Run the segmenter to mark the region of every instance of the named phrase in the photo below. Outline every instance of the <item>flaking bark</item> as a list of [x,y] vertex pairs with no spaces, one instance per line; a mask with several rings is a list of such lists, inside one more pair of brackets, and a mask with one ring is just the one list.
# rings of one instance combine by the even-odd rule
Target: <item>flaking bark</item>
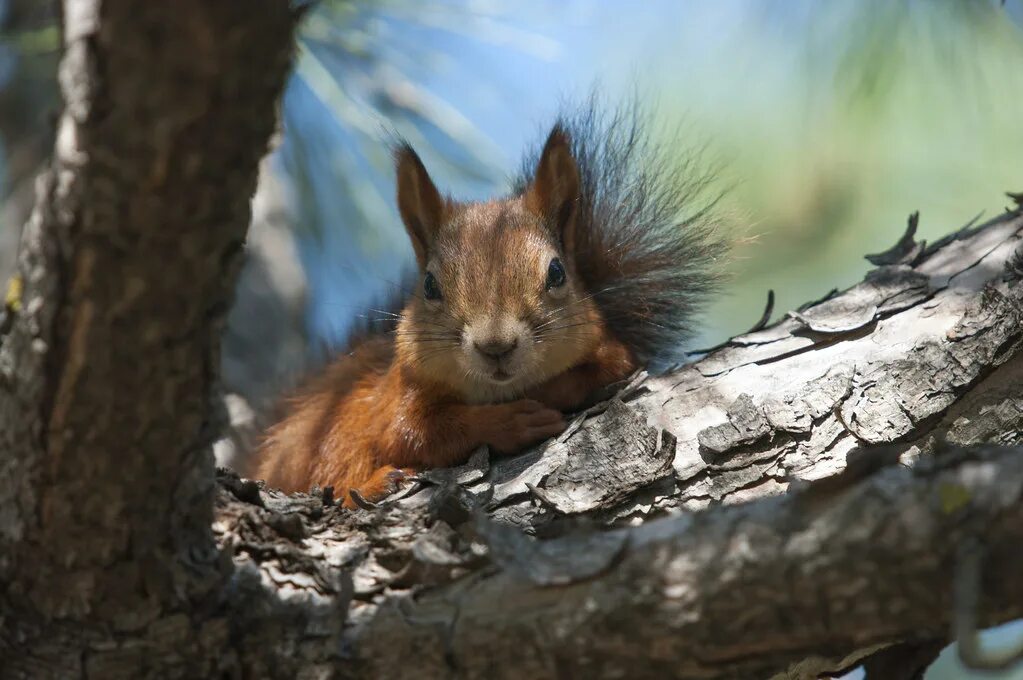
[[[462,470],[429,475],[420,489],[353,516],[318,501],[262,492],[263,511],[221,498],[220,541],[234,550],[236,563],[262,572],[262,587],[351,612],[340,637],[347,656],[330,670],[352,677],[387,677],[414,668],[418,677],[549,677],[814,677],[870,659],[873,669],[893,667],[889,645],[930,649],[947,638],[955,611],[951,593],[960,549],[981,545],[985,564],[981,621],[990,624],[1021,616],[1021,448],[977,447],[979,442],[1018,446],[1023,422],[1021,297],[1023,288],[1009,262],[1020,247],[1023,218],[1015,211],[915,255],[916,264],[887,265],[868,274],[864,282],[757,332],[739,337],[692,365],[659,379],[639,376],[614,399],[589,411],[565,436],[521,457],[490,461],[478,456]],[[246,534],[237,527],[296,513],[304,522],[285,553],[275,553],[280,533]]]

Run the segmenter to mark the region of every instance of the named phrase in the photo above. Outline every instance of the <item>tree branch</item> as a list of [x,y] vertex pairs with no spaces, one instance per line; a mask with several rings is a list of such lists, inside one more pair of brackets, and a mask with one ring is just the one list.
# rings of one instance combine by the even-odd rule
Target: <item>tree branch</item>
[[[500,571],[484,571],[414,597],[389,598],[359,632],[359,654],[366,678],[399,676],[413,658],[418,677],[444,677],[456,670],[468,677],[546,676],[554,669],[568,677],[765,677],[823,653],[849,654],[859,649],[909,638],[945,637],[953,616],[952,579],[958,547],[981,537],[991,549],[984,576],[998,589],[981,616],[987,623],[1020,613],[1023,587],[1017,575],[1023,548],[1023,448],[957,449],[913,469],[896,465],[823,502],[812,496],[812,485],[805,493],[655,521],[611,534],[623,536],[620,552],[592,577],[546,586],[530,575],[568,570],[592,548],[575,536],[548,540],[544,553],[532,552],[529,572],[517,571],[515,562],[493,558]],[[495,558],[494,537],[486,529],[482,533]],[[518,552],[532,549],[526,538],[519,538]]]
[[[816,677],[868,659],[874,673],[893,668],[910,678],[948,635],[954,613],[952,579],[959,547],[978,541],[987,547],[983,604],[976,616],[985,626],[1023,615],[1019,581],[1023,468],[1019,448],[969,448],[981,441],[1019,445],[1023,427],[1021,299],[1023,288],[1006,264],[1019,247],[1023,220],[1016,211],[914,254],[916,265],[893,264],[871,272],[864,282],[760,331],[747,334],[671,376],[635,379],[614,401],[586,412],[562,438],[521,457],[492,461],[478,455],[464,467],[422,476],[426,489],[384,503],[374,512],[347,513],[314,497],[261,493],[230,476],[218,506],[217,536],[247,578],[246,597],[268,611],[288,611],[287,645],[352,677],[380,677],[415,670],[418,677],[502,677],[522,674],[651,677]],[[348,649],[345,662],[332,666],[322,651]],[[345,629],[332,612],[349,611]],[[872,656],[898,642],[901,651]],[[262,508],[235,499],[258,500]]]

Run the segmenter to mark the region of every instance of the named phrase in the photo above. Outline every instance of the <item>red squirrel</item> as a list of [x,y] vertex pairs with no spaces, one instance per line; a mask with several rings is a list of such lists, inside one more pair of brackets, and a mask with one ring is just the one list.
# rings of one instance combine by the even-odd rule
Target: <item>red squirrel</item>
[[710,209],[686,211],[702,181],[644,136],[641,118],[632,110],[602,117],[593,106],[574,116],[558,119],[539,152],[529,156],[510,196],[483,202],[458,202],[439,193],[417,153],[404,141],[395,150],[398,207],[419,265],[415,291],[408,296],[393,334],[365,337],[290,400],[287,415],[265,434],[254,476],[288,492],[330,486],[353,508],[352,490],[374,502],[394,492],[405,478],[420,469],[461,464],[481,444],[500,454],[516,452],[560,433],[566,425],[563,413],[583,406],[594,391],[621,380],[645,363],[678,357],[690,331],[690,318],[716,283],[715,261],[725,250]]

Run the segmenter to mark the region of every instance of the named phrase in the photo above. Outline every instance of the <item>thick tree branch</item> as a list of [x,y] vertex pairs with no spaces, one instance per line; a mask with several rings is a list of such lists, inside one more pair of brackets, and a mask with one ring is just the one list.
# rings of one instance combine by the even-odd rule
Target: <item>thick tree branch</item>
[[[1008,262],[1019,247],[1023,218],[1012,213],[912,255],[914,264],[892,264],[872,272],[862,284],[803,310],[772,326],[740,338],[673,375],[652,379],[639,377],[608,405],[591,410],[561,440],[514,459],[490,461],[482,453],[462,468],[423,475],[425,488],[371,512],[347,513],[314,497],[286,497],[225,476],[230,493],[219,500],[217,534],[246,578],[248,597],[296,615],[283,636],[304,653],[353,678],[395,675],[414,667],[418,677],[553,675],[612,677],[812,677],[847,667],[895,643],[929,653],[948,636],[954,612],[952,580],[960,547],[985,545],[981,623],[990,624],[1023,615],[1019,580],[1023,467],[1018,448],[959,449],[980,442],[1018,444],[1023,430],[1021,284]],[[911,675],[924,663],[893,652],[870,659],[874,670],[897,667]],[[332,665],[322,653],[340,643],[345,659]],[[350,612],[344,629],[334,611]],[[545,540],[527,540],[519,529]]]
[[[528,577],[544,569],[563,570],[593,548],[576,537],[552,539],[527,572],[517,573],[515,563],[496,558],[500,571],[484,571],[413,598],[390,598],[358,635],[364,677],[395,677],[414,658],[418,677],[445,677],[457,670],[469,677],[545,676],[554,669],[568,677],[763,677],[822,653],[848,654],[860,648],[911,638],[943,637],[951,626],[954,562],[960,545],[979,538],[986,539],[985,578],[998,592],[986,602],[982,618],[989,622],[1020,614],[1023,583],[1017,576],[1023,549],[1023,448],[955,450],[911,469],[895,465],[839,494],[816,497],[812,485],[803,493],[650,522],[638,528],[616,530],[623,538],[619,551],[595,577],[547,587]],[[591,541],[607,541],[607,534],[597,534]],[[492,529],[481,534],[493,545]]]

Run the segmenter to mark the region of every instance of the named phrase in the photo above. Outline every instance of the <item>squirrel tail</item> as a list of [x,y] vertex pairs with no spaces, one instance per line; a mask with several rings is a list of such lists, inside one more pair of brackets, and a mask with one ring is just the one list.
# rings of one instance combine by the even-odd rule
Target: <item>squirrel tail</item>
[[[660,368],[685,360],[684,343],[692,338],[694,317],[721,283],[723,258],[727,251],[726,222],[716,207],[721,194],[707,195],[714,176],[698,167],[698,156],[686,155],[684,149],[661,146],[648,136],[649,119],[634,101],[616,109],[604,110],[595,95],[584,106],[558,118],[556,125],[569,135],[581,182],[575,242],[577,270],[616,338],[628,347],[640,362]],[[540,150],[529,152],[513,187],[518,192],[526,189]]]

